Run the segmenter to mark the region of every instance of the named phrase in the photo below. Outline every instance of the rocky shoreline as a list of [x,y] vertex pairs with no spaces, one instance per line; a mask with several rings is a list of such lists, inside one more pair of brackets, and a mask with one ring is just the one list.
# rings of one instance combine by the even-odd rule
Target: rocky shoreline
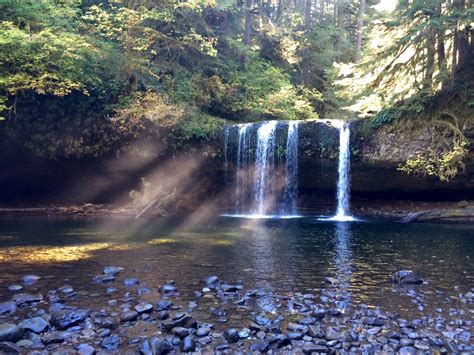
[[[197,283],[193,297],[182,297],[175,282],[171,280],[160,286],[156,295],[136,278],[122,278],[120,274],[124,268],[109,266],[91,280],[97,287],[97,293],[81,291],[77,292],[68,284],[44,293],[29,293],[24,290],[38,290],[34,286],[40,277],[33,275],[23,276],[22,283],[7,287],[13,294],[11,301],[0,303],[0,353],[37,355],[50,354],[160,354],[184,352],[212,353],[259,352],[288,353],[398,353],[402,354],[427,353],[473,353],[474,347],[471,337],[473,319],[474,290],[455,296],[445,295],[445,310],[449,316],[440,308],[419,318],[403,319],[399,314],[351,302],[351,296],[345,287],[344,279],[327,278],[328,287],[313,293],[301,293],[275,294],[263,289],[246,290],[242,283],[230,284],[222,281],[216,276],[210,276]],[[419,311],[425,309],[425,296],[422,289],[423,281],[409,271],[399,271],[390,280],[405,291]],[[90,309],[71,305],[79,299],[86,300],[104,299],[98,308]],[[467,310],[455,307],[455,300],[465,305]]]

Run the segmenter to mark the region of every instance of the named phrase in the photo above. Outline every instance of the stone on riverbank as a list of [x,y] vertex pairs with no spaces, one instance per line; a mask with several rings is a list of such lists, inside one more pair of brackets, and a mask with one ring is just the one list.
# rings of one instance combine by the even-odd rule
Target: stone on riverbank
[[422,284],[423,280],[416,275],[413,271],[409,270],[401,270],[394,273],[391,278],[392,282],[400,284]]

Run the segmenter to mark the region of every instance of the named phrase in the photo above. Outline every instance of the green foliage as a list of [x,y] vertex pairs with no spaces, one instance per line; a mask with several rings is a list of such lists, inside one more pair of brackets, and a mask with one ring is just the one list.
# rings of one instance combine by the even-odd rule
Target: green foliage
[[226,121],[215,117],[197,110],[191,110],[181,119],[176,128],[180,138],[187,140],[195,139],[200,140],[209,140],[217,137],[220,133],[222,128]]
[[423,154],[419,154],[407,160],[406,163],[399,167],[399,170],[406,172],[408,174],[417,174],[425,176],[436,176],[442,181],[446,182],[454,178],[459,172],[464,170],[465,166],[464,160],[468,152],[466,141],[456,143],[452,149],[443,151],[436,151],[432,149]]

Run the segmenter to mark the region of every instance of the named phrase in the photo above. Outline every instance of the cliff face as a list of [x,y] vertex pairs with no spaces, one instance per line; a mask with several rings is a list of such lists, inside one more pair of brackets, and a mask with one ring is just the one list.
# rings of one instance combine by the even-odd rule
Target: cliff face
[[[443,199],[453,200],[474,198],[474,155],[472,149],[469,153],[465,170],[461,172],[452,180],[448,182],[441,182],[437,177],[429,176],[408,175],[398,169],[409,157],[433,147],[437,138],[437,132],[426,124],[407,128],[385,126],[377,129],[371,128],[367,121],[360,121],[351,122],[351,190],[353,195],[357,196],[389,198],[410,198],[430,200]],[[300,132],[300,186],[303,191],[309,191],[317,189],[332,190],[336,184],[337,170],[338,131],[320,122],[310,122],[302,125]],[[471,131],[466,130],[466,135],[471,139],[471,147],[474,146],[474,136]]]
[[[0,203],[10,203],[14,202],[37,203],[127,202],[129,191],[140,187],[142,176],[172,191],[174,187],[185,204],[198,204],[205,199],[216,199],[221,194],[225,195],[224,144],[224,134],[218,140],[202,142],[191,142],[181,149],[170,151],[161,140],[136,149],[129,149],[126,153],[112,154],[107,157],[82,160],[41,160],[26,153],[15,152],[11,147],[2,148],[0,163]],[[432,146],[438,135],[427,125],[403,128],[383,127],[373,130],[367,121],[352,121],[351,126],[351,194],[353,198],[407,199],[430,200],[453,200],[474,199],[474,155],[471,148],[466,164],[466,169],[449,182],[441,182],[437,177],[409,175],[397,169],[407,158]],[[336,188],[339,140],[339,130],[322,120],[299,124],[299,191],[303,204],[312,205],[321,201],[321,196],[326,195],[328,203],[334,203],[334,193]],[[234,151],[230,150],[228,155],[229,161],[227,174],[230,185],[234,176]],[[286,131],[283,123],[278,144],[284,149]],[[474,130],[467,128],[465,132],[474,148]]]

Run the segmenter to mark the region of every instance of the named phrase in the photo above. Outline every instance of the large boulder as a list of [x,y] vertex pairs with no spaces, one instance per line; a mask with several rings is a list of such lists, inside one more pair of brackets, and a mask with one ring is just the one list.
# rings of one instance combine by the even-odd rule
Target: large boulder
[[423,280],[414,273],[413,271],[409,270],[401,270],[396,272],[391,276],[391,280],[393,283],[402,284],[422,284]]

